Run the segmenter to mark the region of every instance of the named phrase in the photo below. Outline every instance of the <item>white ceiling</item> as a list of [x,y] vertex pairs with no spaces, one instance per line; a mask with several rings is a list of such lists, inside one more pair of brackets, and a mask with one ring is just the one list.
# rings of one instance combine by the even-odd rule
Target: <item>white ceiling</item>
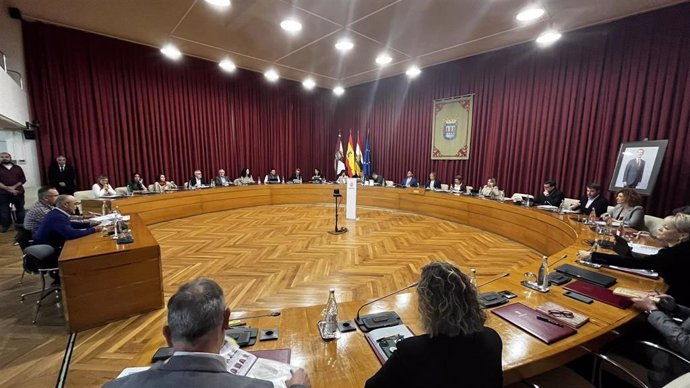
[[[421,68],[533,40],[542,32],[551,27],[564,32],[675,4],[683,0],[233,0],[229,8],[218,8],[202,0],[9,0],[7,5],[19,8],[26,20],[37,20],[96,33],[156,47],[172,41],[184,54],[216,61],[228,57],[242,68],[263,72],[272,67],[284,78],[300,81],[310,75],[319,86],[331,88],[338,84],[346,87],[402,73],[413,63]],[[529,24],[520,23],[514,18],[519,11],[532,4],[539,4],[547,11],[545,16]],[[289,16],[302,22],[303,30],[291,36],[280,28],[279,23]],[[335,41],[346,36],[356,45],[348,54],[342,54],[334,48]],[[375,64],[375,57],[384,50],[393,57],[392,63],[382,68]]]

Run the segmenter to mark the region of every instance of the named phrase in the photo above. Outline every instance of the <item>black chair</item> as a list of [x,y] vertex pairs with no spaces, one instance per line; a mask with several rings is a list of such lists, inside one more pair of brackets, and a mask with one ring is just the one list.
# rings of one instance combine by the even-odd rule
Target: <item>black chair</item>
[[54,259],[55,253],[55,249],[48,245],[31,245],[24,250],[23,263],[24,271],[32,274],[39,275],[41,279],[42,286],[40,290],[21,295],[20,299],[22,302],[27,295],[36,294],[41,294],[37,302],[35,314],[32,323],[36,324],[42,301],[51,294],[55,294],[57,301],[57,307],[61,309],[60,298],[61,287],[59,281],[49,286],[46,285],[46,276],[53,274],[57,277],[58,271],[56,262]]
[[[28,230],[22,227],[17,227],[17,232],[15,236],[15,245],[19,245],[20,249],[23,251],[28,247],[33,244],[32,233]],[[22,273],[20,278],[19,285],[21,286],[23,283],[24,276],[26,272],[23,268]]]

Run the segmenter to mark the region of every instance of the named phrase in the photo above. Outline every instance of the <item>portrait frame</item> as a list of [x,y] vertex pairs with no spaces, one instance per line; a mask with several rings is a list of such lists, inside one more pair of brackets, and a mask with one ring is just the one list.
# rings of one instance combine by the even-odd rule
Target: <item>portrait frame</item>
[[627,187],[634,188],[640,195],[649,196],[653,191],[663,160],[669,140],[665,140],[652,140],[629,142],[621,143],[618,154],[617,160],[609,186],[610,191],[615,192]]

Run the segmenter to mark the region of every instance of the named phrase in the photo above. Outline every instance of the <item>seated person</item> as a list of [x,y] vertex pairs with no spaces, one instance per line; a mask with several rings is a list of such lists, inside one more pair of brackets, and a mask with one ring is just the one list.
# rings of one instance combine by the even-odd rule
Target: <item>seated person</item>
[[425,187],[427,189],[440,190],[441,188],[441,181],[437,179],[437,175],[436,172],[431,171],[429,175],[429,180],[426,182]]
[[67,240],[71,240],[85,236],[99,231],[103,228],[99,225],[91,227],[88,223],[70,221],[70,216],[73,215],[77,207],[77,201],[72,195],[61,195],[57,197],[55,206],[44,218],[34,236],[35,244],[46,244],[52,246],[56,251],[56,261],[63,246]]
[[[24,228],[33,235],[36,234],[41,223],[47,214],[54,209],[59,193],[54,187],[45,186],[38,189],[38,201],[27,211],[24,221]],[[92,215],[86,216],[70,215],[70,221],[85,223],[88,225],[88,218],[92,218]]]
[[188,188],[191,189],[195,188],[199,188],[207,186],[209,182],[203,178],[202,172],[199,170],[195,170],[194,172],[194,176],[188,180]]
[[108,196],[114,196],[118,194],[113,187],[109,183],[108,177],[104,175],[100,175],[97,180],[97,182],[92,187],[92,191],[96,199],[97,198]]
[[373,172],[372,175],[371,179],[373,180],[375,186],[385,186],[385,180],[383,176],[378,174],[379,173]]
[[265,176],[264,181],[265,184],[277,184],[281,182],[280,176],[277,173],[275,168],[272,168],[269,173],[269,174]]
[[[215,281],[205,278],[198,278],[183,285],[169,300],[167,306],[167,324],[162,331],[168,345],[175,350],[169,361],[155,364],[150,369],[113,380],[105,384],[103,388],[134,387],[188,387],[205,388],[228,387],[259,388],[273,388],[272,382],[229,373],[225,358],[219,354],[225,342],[225,332],[227,328],[230,311],[226,306],[223,290]],[[307,388],[311,385],[308,376],[302,369],[298,369],[289,380],[285,381],[286,386],[292,388]]]
[[662,227],[658,230],[657,239],[665,243],[668,247],[660,250],[657,254],[638,258],[598,252],[579,251],[578,256],[583,259],[589,259],[593,262],[599,264],[612,265],[630,268],[649,269],[656,271],[670,287],[669,292],[680,304],[690,305],[690,282],[688,282],[687,275],[690,271],[690,230],[690,215],[680,213],[665,218]]
[[586,196],[581,197],[579,201],[570,206],[570,210],[580,210],[582,214],[590,215],[593,209],[597,217],[599,217],[606,212],[609,205],[608,200],[600,195],[601,193],[601,187],[597,182],[592,182],[586,186]]
[[406,178],[402,179],[401,186],[406,187],[419,187],[419,184],[412,171],[410,169],[408,172],[407,170]]
[[367,380],[365,388],[393,387],[397,388],[414,387],[502,387],[503,382],[502,363],[502,342],[498,334],[492,329],[485,326],[486,314],[479,305],[476,287],[471,284],[470,278],[450,263],[433,262],[423,267],[417,290],[418,304],[423,330],[426,334],[407,338],[397,343],[397,349],[374,376]]
[[550,179],[545,181],[543,185],[544,191],[535,199],[535,203],[539,205],[547,205],[559,207],[565,198],[564,193],[557,188],[554,180]]
[[463,182],[463,177],[460,175],[456,175],[454,179],[454,182],[450,189],[454,193],[461,193],[465,191],[466,191],[466,186]]
[[479,194],[485,197],[492,198],[501,196],[500,195],[500,190],[497,185],[496,180],[497,179],[493,177],[489,177],[487,181],[487,184],[480,190]]
[[639,230],[647,230],[644,221],[645,212],[644,207],[640,206],[642,199],[635,189],[629,188],[624,188],[616,193],[616,200],[617,204],[611,212],[604,213],[601,218],[605,220],[610,219],[620,221],[632,228]]
[[304,176],[301,174],[301,170],[298,168],[297,168],[294,173],[290,176],[289,181],[293,182],[294,183],[303,183],[305,180]]
[[243,168],[240,174],[240,177],[235,180],[234,183],[236,185],[245,185],[254,184],[256,183],[253,178],[253,177],[249,168]]
[[129,192],[148,192],[148,189],[144,183],[139,173],[134,173],[132,177],[132,180],[127,184],[127,188]]
[[214,178],[214,182],[216,186],[229,186],[231,183],[230,179],[226,174],[224,169],[219,169],[218,171],[218,175]]
[[159,174],[158,180],[154,183],[154,192],[163,192],[169,190],[173,190],[177,189],[177,187],[173,181],[168,181],[166,180],[166,176],[163,174]]
[[344,169],[339,172],[336,182],[340,184],[343,184],[347,183],[348,176],[347,172],[348,171]]
[[311,182],[314,183],[323,183],[325,180],[320,170],[321,169],[315,168],[314,170],[314,174],[311,179]]

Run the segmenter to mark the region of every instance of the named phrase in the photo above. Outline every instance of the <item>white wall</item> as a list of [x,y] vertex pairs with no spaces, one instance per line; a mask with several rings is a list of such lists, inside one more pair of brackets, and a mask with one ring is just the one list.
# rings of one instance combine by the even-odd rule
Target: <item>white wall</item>
[[[9,17],[7,0],[0,0],[0,51],[5,53],[8,69],[15,70],[21,73],[24,78],[25,87],[23,91],[11,80],[7,74],[0,74],[0,114],[22,124],[27,121],[32,121],[29,112],[28,98],[26,92],[26,76],[21,27],[20,21]],[[21,130],[0,130],[0,151],[8,151],[23,169],[27,178],[26,188],[31,196],[36,187],[40,186],[40,178],[35,140],[25,140]],[[2,122],[0,127],[7,127],[9,123]]]

